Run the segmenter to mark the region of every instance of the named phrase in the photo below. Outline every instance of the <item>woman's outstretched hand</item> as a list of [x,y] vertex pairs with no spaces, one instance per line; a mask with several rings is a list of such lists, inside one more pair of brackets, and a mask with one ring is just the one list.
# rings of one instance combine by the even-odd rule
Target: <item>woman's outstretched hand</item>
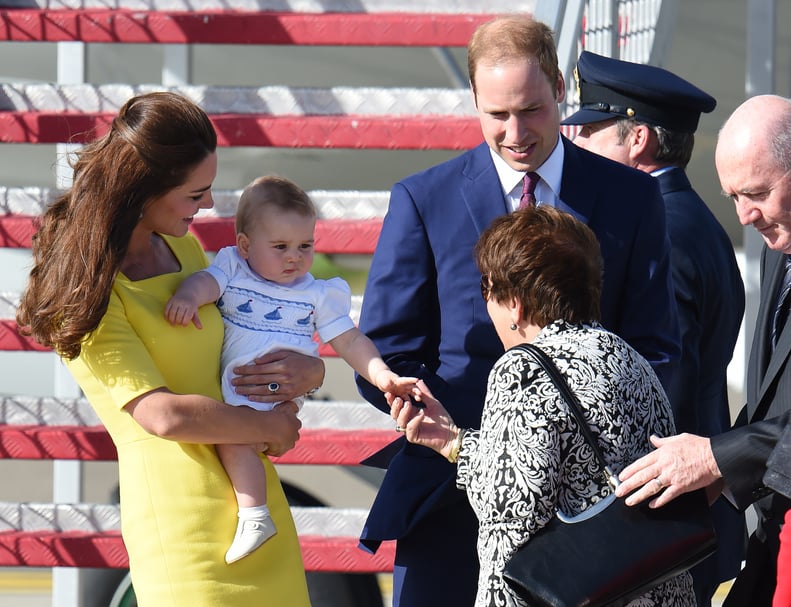
[[444,407],[432,394],[423,380],[418,380],[415,386],[412,399],[421,403],[419,407],[410,400],[407,400],[389,393],[385,395],[391,410],[391,416],[396,422],[396,429],[404,432],[408,441],[417,444],[430,448],[447,457],[459,431],[450,415]]

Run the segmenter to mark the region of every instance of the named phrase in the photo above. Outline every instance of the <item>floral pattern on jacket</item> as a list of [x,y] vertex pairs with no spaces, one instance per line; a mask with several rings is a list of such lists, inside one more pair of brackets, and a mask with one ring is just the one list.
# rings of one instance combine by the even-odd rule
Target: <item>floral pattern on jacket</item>
[[[554,516],[557,509],[572,516],[591,506],[610,492],[571,412],[546,373],[520,349],[510,349],[496,363],[489,376],[486,401],[480,430],[465,434],[458,462],[457,485],[464,490],[479,520],[478,549],[480,573],[476,607],[517,607],[525,604],[509,590],[501,574],[508,559]],[[558,320],[543,328],[533,343],[552,358],[580,402],[592,432],[600,438],[600,448],[615,474],[650,450],[649,435],[668,436],[674,433],[671,409],[661,385],[647,361],[621,339],[597,324],[575,325]],[[686,572],[630,602],[630,607],[695,607],[690,574]]]

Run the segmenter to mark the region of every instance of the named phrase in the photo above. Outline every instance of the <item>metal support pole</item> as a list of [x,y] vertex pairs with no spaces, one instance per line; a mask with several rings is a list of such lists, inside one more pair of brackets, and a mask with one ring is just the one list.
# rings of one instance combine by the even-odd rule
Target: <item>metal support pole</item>
[[[747,21],[747,48],[745,90],[746,98],[761,94],[775,93],[775,42],[776,32],[775,28],[776,0],[748,0]],[[744,366],[746,370],[753,338],[760,296],[760,254],[763,244],[761,237],[753,227],[747,226],[744,230],[744,248],[745,260],[744,277],[746,296],[745,316],[743,325],[745,339]]]
[[188,84],[190,80],[192,57],[192,50],[189,45],[177,44],[168,44],[164,46],[164,62],[162,72],[162,84],[169,86],[182,86]]
[[433,47],[431,50],[448,76],[453,86],[457,88],[468,88],[469,84],[469,79],[466,71],[460,67],[448,48],[444,47]]
[[[79,503],[82,497],[82,474],[83,466],[81,461],[69,461],[55,460],[53,464],[53,503]],[[80,42],[60,42],[57,51],[57,79],[60,84],[77,84],[85,81],[85,45]],[[52,571],[52,607],[78,607],[80,603],[80,569],[55,567]],[[54,373],[54,395],[66,397],[79,396],[79,390],[76,384],[62,364],[58,360]],[[62,188],[67,187],[71,182],[71,173],[70,164],[66,161],[67,157],[77,146],[62,144],[56,146],[57,157],[56,170],[57,187]]]
[[[561,15],[562,23],[559,36],[556,32],[557,41],[559,66],[566,81],[567,93],[567,100],[575,87],[573,74],[578,56],[578,45],[585,5],[585,0],[569,0],[565,4],[565,12]],[[561,116],[563,116],[566,108],[566,104],[561,105]]]

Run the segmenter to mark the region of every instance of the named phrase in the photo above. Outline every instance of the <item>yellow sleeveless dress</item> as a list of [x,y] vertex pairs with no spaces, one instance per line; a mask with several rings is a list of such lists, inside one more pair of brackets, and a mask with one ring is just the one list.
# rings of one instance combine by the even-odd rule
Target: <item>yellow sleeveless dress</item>
[[181,264],[181,271],[134,282],[118,274],[107,311],[96,331],[85,341],[80,357],[66,363],[112,437],[118,451],[122,532],[129,556],[132,581],[140,607],[253,607],[266,606],[305,607],[310,605],[296,530],[277,473],[269,460],[263,456],[268,478],[268,505],[279,532],[253,554],[228,566],[223,557],[233,538],[237,520],[235,495],[213,445],[189,444],[160,439],[145,432],[123,408],[130,400],[155,388],[166,387],[176,393],[202,394],[221,400],[219,366],[223,332],[222,322],[214,304],[200,309],[203,328],[171,326],[164,318],[164,305],[184,278],[207,265],[207,258],[196,239],[190,235],[180,238],[164,237]]

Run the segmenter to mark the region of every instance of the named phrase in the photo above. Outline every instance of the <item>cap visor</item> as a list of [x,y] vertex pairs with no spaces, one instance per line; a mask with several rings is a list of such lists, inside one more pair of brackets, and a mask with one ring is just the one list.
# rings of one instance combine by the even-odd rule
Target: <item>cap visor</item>
[[582,109],[569,116],[561,121],[560,125],[581,125],[599,122],[611,119],[617,117],[617,115],[607,112],[603,112],[594,110]]

